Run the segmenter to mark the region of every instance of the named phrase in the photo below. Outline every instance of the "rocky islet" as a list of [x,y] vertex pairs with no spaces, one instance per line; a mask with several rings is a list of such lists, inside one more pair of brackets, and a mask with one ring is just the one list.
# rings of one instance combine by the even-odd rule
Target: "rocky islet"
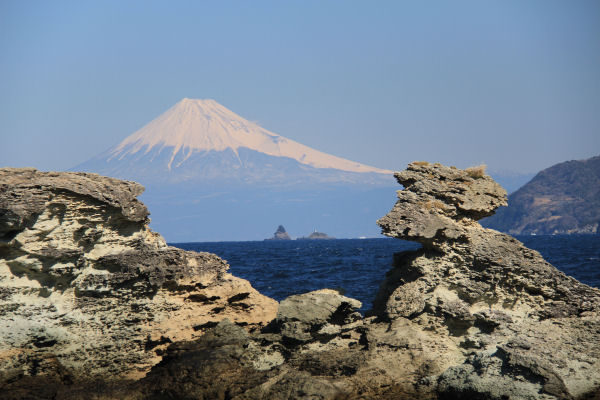
[[[480,226],[478,221],[506,203],[506,192],[479,168],[463,170],[418,161],[394,176],[404,186],[391,213],[377,221],[386,235],[422,243],[422,249],[397,254],[367,317],[358,314],[359,302],[327,289],[289,297],[278,304],[255,292],[248,283],[226,274],[226,264],[214,255],[172,249],[147,228],[147,209],[134,198],[142,191],[140,185],[87,174],[68,175],[74,182],[56,184],[67,177],[62,173],[42,173],[30,170],[1,170],[0,193],[0,264],[2,343],[8,343],[0,352],[0,388],[18,399],[36,391],[50,398],[87,398],[92,386],[105,398],[352,399],[438,398],[523,399],[597,398],[600,392],[600,292],[563,274],[512,237]],[[121,340],[119,348],[90,349],[90,338],[82,342],[83,328]],[[83,367],[99,373],[100,383],[90,386],[77,374]],[[93,356],[87,364],[77,361],[82,349]],[[42,334],[29,326],[46,327]],[[83,318],[91,309],[93,317]]]
[[273,236],[271,238],[265,239],[266,241],[273,240],[279,241],[282,240],[291,240],[291,238],[285,229],[283,225],[279,225]]

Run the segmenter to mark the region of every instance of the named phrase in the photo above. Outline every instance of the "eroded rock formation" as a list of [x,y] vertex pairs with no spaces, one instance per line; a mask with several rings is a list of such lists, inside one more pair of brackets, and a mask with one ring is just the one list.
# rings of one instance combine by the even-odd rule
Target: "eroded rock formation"
[[395,267],[388,275],[375,301],[373,313],[393,324],[401,321],[432,341],[420,341],[422,355],[438,355],[434,361],[422,364],[433,373],[427,378],[437,393],[446,397],[507,398],[572,398],[598,393],[600,386],[600,292],[565,275],[544,260],[539,253],[527,248],[510,236],[480,226],[476,220],[492,214],[495,208],[505,204],[505,191],[489,177],[472,170],[464,171],[439,165],[413,163],[406,170],[395,175],[405,189],[398,192],[398,201],[392,211],[378,222],[386,235],[421,242],[422,250],[395,255]]
[[[395,176],[405,189],[398,191],[398,201],[390,213],[378,221],[385,235],[420,242],[422,249],[394,255],[394,266],[387,274],[370,312],[365,318],[357,312],[361,304],[332,290],[322,290],[289,297],[280,303],[276,317],[266,326],[250,331],[235,324],[235,318],[224,319],[202,336],[170,344],[164,351],[162,359],[142,380],[102,389],[104,398],[159,399],[169,398],[234,399],[463,399],[549,399],[598,398],[600,394],[600,292],[564,275],[512,237],[481,227],[477,220],[489,215],[506,202],[506,192],[479,168],[463,170],[419,161]],[[67,397],[86,398],[82,392],[70,391]],[[15,252],[17,235],[10,239]],[[256,306],[251,298],[245,304]]]
[[[481,227],[476,220],[492,214],[497,207],[506,203],[506,192],[479,168],[461,170],[436,164],[414,163],[395,176],[403,186],[393,210],[378,222],[386,235],[422,243],[422,249],[395,255],[395,267],[387,274],[368,317],[363,318],[355,311],[361,304],[328,290],[290,297],[281,303],[277,318],[260,332],[250,334],[224,321],[208,335],[184,346],[171,346],[165,359],[146,377],[143,392],[148,397],[166,393],[173,398],[184,396],[189,387],[195,388],[194,396],[221,396],[237,399],[285,399],[289,398],[334,399],[413,398],[538,399],[591,398],[600,390],[600,292],[564,275],[512,237]],[[204,371],[196,375],[177,371]],[[218,375],[218,384],[206,384]]]
[[277,303],[254,290],[248,282],[227,273],[228,264],[213,254],[185,251],[168,246],[162,237],[148,228],[148,210],[136,197],[144,191],[140,184],[84,173],[46,173],[31,169],[0,169],[0,392],[7,393],[9,383],[13,393],[17,393],[14,382],[30,380],[41,374],[54,373],[66,382],[89,379],[139,379],[161,359],[162,351],[169,343],[194,339],[224,318],[248,329],[256,328],[273,319],[277,309]]

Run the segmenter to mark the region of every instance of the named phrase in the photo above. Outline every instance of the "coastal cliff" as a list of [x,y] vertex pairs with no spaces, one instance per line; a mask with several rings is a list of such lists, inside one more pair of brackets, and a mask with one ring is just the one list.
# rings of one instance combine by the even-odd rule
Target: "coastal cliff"
[[[13,341],[0,352],[0,389],[7,393],[28,393],[51,371],[49,359],[74,367],[69,354],[77,355],[91,343],[82,330],[74,330],[71,337],[80,338],[60,352],[58,329],[70,329],[90,304],[104,301],[101,282],[117,280],[108,293],[124,293],[118,300],[101,304],[105,309],[122,306],[111,320],[94,308],[92,330],[101,329],[119,339],[121,348],[162,346],[136,373],[149,371],[141,377],[121,368],[123,380],[91,386],[102,398],[137,399],[396,399],[400,398],[431,399],[588,399],[600,397],[600,291],[569,278],[511,236],[483,227],[478,222],[506,203],[506,192],[480,168],[462,169],[416,161],[394,176],[405,189],[398,191],[398,200],[391,211],[377,222],[385,235],[421,243],[420,249],[394,255],[394,265],[382,283],[371,310],[363,317],[358,311],[360,302],[328,289],[288,297],[280,303],[275,315],[272,301],[247,288],[229,297],[202,292],[212,284],[220,286],[226,264],[215,256],[172,249],[184,262],[169,263],[155,254],[165,254],[164,242],[146,228],[147,211],[135,198],[141,189],[137,184],[77,173],[78,192],[29,177],[41,172],[6,170],[0,183],[19,174],[25,175],[0,189],[2,251],[0,303],[5,330],[1,334]],[[162,332],[140,342],[135,329],[165,329],[153,324],[140,304],[154,307],[175,296],[179,305],[223,302],[196,310],[199,321],[183,334],[162,338]],[[90,398],[90,387],[63,377],[58,388],[52,387],[46,398]],[[67,251],[56,237],[91,237],[94,248],[75,241],[83,256]],[[73,257],[72,280],[52,280],[44,277],[62,269]],[[40,325],[57,327],[40,336],[33,329],[21,334],[25,322],[42,321]],[[120,349],[108,346],[103,354],[90,352],[114,367]],[[125,248],[115,256],[105,253],[102,240],[113,238]],[[163,313],[171,325],[190,326],[186,318],[178,319],[176,306]],[[128,259],[103,268],[130,251],[138,254],[143,249],[156,258]],[[56,310],[43,299],[64,299],[75,301]],[[93,221],[89,226],[68,214],[75,211]],[[84,205],[61,199],[65,195],[86,199]],[[54,203],[70,204],[57,218]],[[191,286],[198,301],[186,301]],[[47,230],[51,226],[68,227],[77,222],[77,228]],[[114,190],[95,190],[102,181]],[[38,355],[37,364],[26,362],[31,354]],[[94,292],[79,303],[78,294]],[[59,253],[38,250],[59,248]],[[189,267],[190,260],[196,260],[196,269]],[[140,348],[130,354],[146,354]],[[54,376],[66,376],[55,368]],[[77,236],[80,225],[87,227]],[[202,282],[199,290],[192,282]],[[38,190],[45,194],[37,200]]]
[[500,209],[495,215],[481,222],[487,227],[516,235],[543,234],[600,234],[600,155],[588,159],[563,162],[552,166],[538,173],[533,179],[518,190],[510,195],[508,207]]
[[149,212],[137,198],[144,190],[140,184],[100,176],[95,174],[40,172],[34,169],[7,169],[0,169],[0,389],[10,390],[18,398],[19,390],[43,375],[66,383],[95,379],[106,381],[141,378],[162,358],[161,353],[169,343],[198,338],[207,328],[226,318],[247,329],[256,329],[274,318],[277,308],[277,302],[260,294],[246,281],[227,273],[228,264],[214,254],[185,251],[168,246],[161,236],[148,228]]

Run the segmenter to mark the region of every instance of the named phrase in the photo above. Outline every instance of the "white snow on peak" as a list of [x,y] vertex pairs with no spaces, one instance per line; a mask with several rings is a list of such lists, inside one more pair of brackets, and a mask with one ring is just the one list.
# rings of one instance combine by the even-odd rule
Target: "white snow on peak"
[[330,168],[353,172],[365,172],[392,173],[392,171],[380,169],[324,153],[264,129],[258,125],[243,118],[211,99],[200,100],[184,98],[164,113],[128,137],[112,150],[109,158],[119,158],[142,151],[146,153],[155,148],[173,148],[168,166],[170,170],[174,157],[182,150],[184,157],[182,163],[195,152],[220,151],[230,148],[237,154],[238,148],[244,147],[273,156],[292,158],[303,164],[318,168]]

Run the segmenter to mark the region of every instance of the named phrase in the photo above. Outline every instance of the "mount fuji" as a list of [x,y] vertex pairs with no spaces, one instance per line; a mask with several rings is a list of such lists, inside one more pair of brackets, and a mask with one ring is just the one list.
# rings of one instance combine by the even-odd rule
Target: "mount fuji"
[[390,170],[376,168],[319,151],[269,131],[241,117],[213,100],[185,99],[180,101],[168,110],[109,150],[75,167],[72,171],[85,171],[140,182],[147,188],[142,198],[152,213],[152,226],[171,241],[246,240],[267,238],[276,226],[283,224],[296,236],[300,237],[317,228],[338,237],[376,236],[378,232],[374,221],[386,212],[392,202],[397,185]]
[[180,101],[164,113],[108,151],[74,168],[92,170],[106,175],[137,180],[145,184],[158,183],[240,183],[290,185],[322,183],[356,183],[372,185],[388,180],[392,172],[362,164],[324,153],[269,131],[239,116],[213,100],[195,100],[186,98]]

